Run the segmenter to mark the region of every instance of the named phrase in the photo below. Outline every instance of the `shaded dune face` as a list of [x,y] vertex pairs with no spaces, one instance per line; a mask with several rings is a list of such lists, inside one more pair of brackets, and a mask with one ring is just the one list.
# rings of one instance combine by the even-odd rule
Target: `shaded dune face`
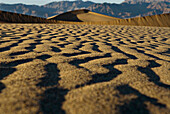
[[13,12],[0,11],[0,22],[4,23],[2,22],[11,23],[53,23],[57,21],[51,20],[46,20],[48,19],[32,16],[30,16],[22,14],[12,13]]
[[77,16],[78,14],[87,13],[90,11],[88,10],[80,10],[76,11],[73,11],[64,13],[53,17],[48,18],[48,19],[52,19],[62,21],[69,21],[78,22],[82,22],[82,20],[80,20]]

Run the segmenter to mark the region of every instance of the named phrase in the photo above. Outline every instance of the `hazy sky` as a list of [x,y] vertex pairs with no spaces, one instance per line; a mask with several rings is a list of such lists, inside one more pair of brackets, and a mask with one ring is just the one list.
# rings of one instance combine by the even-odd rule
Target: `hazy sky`
[[[55,1],[67,1],[65,0],[0,0],[0,3],[11,3],[9,4],[18,3],[30,4],[43,5],[50,2]],[[110,3],[120,3],[125,0],[88,0],[90,1],[96,2],[99,3],[107,2]],[[75,1],[73,0],[66,0],[69,1]],[[87,0],[83,0],[86,1],[87,1]]]

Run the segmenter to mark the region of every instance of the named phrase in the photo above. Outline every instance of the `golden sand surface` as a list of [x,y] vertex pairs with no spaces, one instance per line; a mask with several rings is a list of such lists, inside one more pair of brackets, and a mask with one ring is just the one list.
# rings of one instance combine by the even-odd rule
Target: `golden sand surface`
[[0,114],[63,114],[132,114],[136,113],[141,114],[168,114],[170,111],[170,28],[166,27],[151,27],[129,26],[110,26],[88,25],[47,24],[0,24]]

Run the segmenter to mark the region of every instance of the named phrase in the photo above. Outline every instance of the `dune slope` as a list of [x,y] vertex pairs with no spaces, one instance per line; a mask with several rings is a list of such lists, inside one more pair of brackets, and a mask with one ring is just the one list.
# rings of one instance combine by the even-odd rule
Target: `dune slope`
[[52,19],[62,21],[66,21],[81,22],[91,22],[106,21],[111,21],[115,19],[119,19],[117,18],[111,17],[109,16],[96,13],[89,11],[91,10],[82,9],[81,10],[77,10],[68,12],[58,15],[51,17],[47,18],[50,19]]
[[89,25],[93,24],[104,25],[127,25],[142,26],[151,26],[166,27],[170,27],[170,13],[166,14],[163,14],[150,16],[140,17],[135,18],[123,19],[115,19],[111,21],[107,21],[91,22],[71,22],[63,21],[57,23],[60,23],[76,24],[85,24]]
[[11,13],[13,12],[0,11],[0,22],[3,23],[53,23],[57,21],[53,20],[48,20],[44,18],[37,17],[25,15],[23,14]]

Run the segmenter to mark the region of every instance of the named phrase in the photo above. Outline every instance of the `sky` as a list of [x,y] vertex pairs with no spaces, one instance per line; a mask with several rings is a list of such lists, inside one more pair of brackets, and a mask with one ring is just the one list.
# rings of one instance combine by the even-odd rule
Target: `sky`
[[[4,3],[11,4],[18,3],[29,4],[33,5],[31,4],[42,5],[55,1],[67,1],[65,0],[0,0],[0,3]],[[92,1],[98,3],[108,2],[109,3],[120,3],[124,1],[125,0],[90,0],[88,1]],[[69,1],[75,1],[73,0],[66,0]],[[86,1],[87,1],[87,0],[83,0]]]

